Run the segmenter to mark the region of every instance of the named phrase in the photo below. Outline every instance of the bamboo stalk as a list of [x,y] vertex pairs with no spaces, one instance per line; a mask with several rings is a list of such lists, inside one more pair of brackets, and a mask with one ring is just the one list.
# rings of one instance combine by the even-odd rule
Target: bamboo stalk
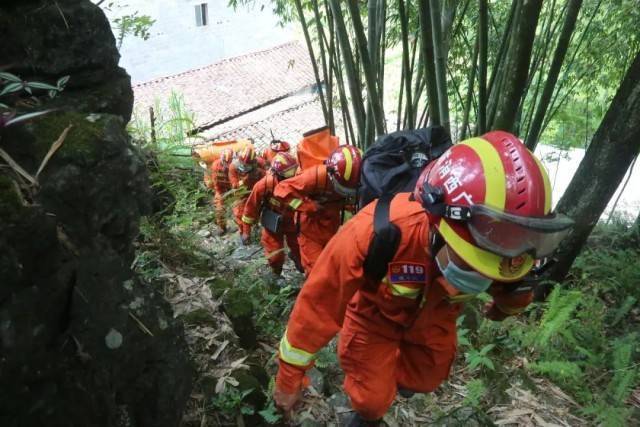
[[341,7],[338,0],[328,0],[333,14],[335,28],[343,59],[350,91],[352,105],[358,131],[358,140],[362,145],[365,134],[365,127],[364,106],[361,92],[359,86],[359,73],[355,63],[353,54]]
[[[364,31],[357,2],[357,0],[348,0],[347,3],[350,13],[357,47],[359,52],[365,78],[365,82],[368,94],[367,98],[371,107],[373,118],[373,122],[377,134],[380,135],[384,133],[384,125],[383,127],[384,116],[381,107],[375,73],[375,63],[372,63],[370,53],[367,46],[367,42]],[[332,3],[338,0],[331,0]]]
[[[413,115],[412,111],[411,88],[410,60],[409,55],[410,54],[409,47],[408,21],[405,9],[404,0],[398,0],[398,8],[401,27],[402,45],[402,60],[403,78],[404,88],[406,92],[406,108],[405,117],[410,117]],[[413,129],[412,123],[407,123],[407,129]],[[402,92],[402,86],[401,88],[401,94]]]
[[433,51],[433,41],[430,20],[430,6],[428,0],[418,0],[420,29],[422,58],[424,62],[424,72],[426,80],[427,94],[427,102],[431,107],[431,115],[432,123],[436,125],[442,125],[442,119],[440,115],[438,96],[438,89],[435,74],[435,65]]
[[442,126],[448,131],[450,127],[449,118],[448,96],[446,72],[446,59],[444,49],[441,22],[441,0],[432,0],[431,3],[430,15],[433,43],[435,58],[435,73],[438,96],[438,108]]
[[331,71],[327,65],[327,55],[325,47],[326,39],[323,28],[321,24],[321,18],[317,1],[313,1],[312,3],[316,27],[316,31],[318,35],[318,41],[320,52],[321,63],[324,77],[327,106],[327,123],[330,128],[332,133],[335,133],[335,125],[333,111],[333,89],[330,75]]
[[[471,102],[473,95],[476,70],[476,64],[478,60],[479,50],[479,33],[478,35],[474,50],[472,63],[469,72],[468,82],[463,113],[463,118],[461,135],[460,140],[466,139],[467,134],[467,130],[469,126],[469,117]],[[480,129],[480,124],[478,124],[478,133],[483,133]],[[481,121],[478,118],[478,123]]]
[[308,27],[301,4],[301,0],[294,0],[295,5],[302,28],[310,58],[314,75],[320,96],[319,95],[324,118],[326,123],[329,123],[328,113],[325,96],[323,90],[318,68],[317,60],[315,56],[311,40],[308,29]]
[[537,145],[541,132],[543,121],[549,107],[550,103],[557,81],[575,26],[580,9],[582,5],[582,0],[570,0],[569,7],[566,15],[558,42],[556,47],[547,79],[528,133],[526,139],[526,144],[529,149],[533,150]]
[[[488,46],[488,4],[487,0],[479,0],[479,13],[477,43],[477,54],[479,57],[478,80],[479,89],[478,92],[477,134],[484,134],[487,128],[486,110],[487,106],[487,68]],[[465,110],[465,114],[468,115],[468,106]],[[463,133],[466,131],[463,127]]]
[[503,64],[509,43],[510,35],[513,26],[514,18],[518,9],[519,1],[517,0],[513,0],[503,35],[501,39],[500,46],[490,78],[487,90],[487,98],[491,97],[495,87],[497,76],[500,75],[500,68]]

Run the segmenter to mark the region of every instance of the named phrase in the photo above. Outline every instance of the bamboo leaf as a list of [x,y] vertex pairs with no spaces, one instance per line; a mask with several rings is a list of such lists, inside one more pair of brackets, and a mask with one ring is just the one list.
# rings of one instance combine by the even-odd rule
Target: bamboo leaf
[[60,89],[62,89],[66,84],[69,81],[70,77],[69,75],[65,76],[64,76],[57,80],[57,87]]
[[0,96],[7,94],[17,92],[23,89],[23,83],[21,82],[14,82],[16,83],[11,83],[5,86],[0,92]]
[[6,72],[0,72],[0,79],[6,80],[12,82],[16,82],[21,83],[22,81],[19,77],[13,74]]
[[27,82],[25,88],[41,89],[50,90],[58,90],[58,87],[48,84],[40,82]]

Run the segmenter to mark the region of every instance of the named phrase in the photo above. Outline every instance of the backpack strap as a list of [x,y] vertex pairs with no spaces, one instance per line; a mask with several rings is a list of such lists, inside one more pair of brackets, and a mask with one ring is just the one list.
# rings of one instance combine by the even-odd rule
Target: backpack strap
[[327,188],[328,175],[327,177],[328,172],[326,168],[317,167],[316,170],[316,189],[320,190],[322,192],[326,192]]
[[375,208],[373,221],[374,235],[369,245],[368,252],[363,264],[365,275],[377,286],[380,281],[384,278],[387,272],[388,264],[393,260],[399,245],[401,237],[401,232],[399,228],[390,221],[390,205],[394,195],[390,194],[384,194],[379,199]]

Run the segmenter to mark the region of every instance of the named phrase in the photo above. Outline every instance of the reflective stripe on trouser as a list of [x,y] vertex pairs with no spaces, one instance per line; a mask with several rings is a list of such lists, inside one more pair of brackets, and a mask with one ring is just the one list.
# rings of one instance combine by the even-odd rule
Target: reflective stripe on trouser
[[340,333],[338,352],[340,364],[345,374],[344,389],[350,398],[352,407],[365,419],[374,420],[382,417],[391,405],[395,397],[398,386],[417,392],[430,392],[436,389],[448,376],[455,354],[455,336],[438,336],[438,330],[432,337],[426,337],[425,343],[417,344],[400,339],[391,339],[376,334],[366,329],[347,317]]
[[222,194],[216,192],[214,196],[214,200],[213,200],[216,223],[223,231],[226,230],[226,208]]
[[261,244],[264,249],[267,262],[275,273],[279,274],[285,261],[285,255],[284,246],[285,238],[291,255],[294,260],[299,260],[299,247],[297,239],[297,234],[294,232],[282,233],[278,234],[272,233],[263,228],[261,235]]

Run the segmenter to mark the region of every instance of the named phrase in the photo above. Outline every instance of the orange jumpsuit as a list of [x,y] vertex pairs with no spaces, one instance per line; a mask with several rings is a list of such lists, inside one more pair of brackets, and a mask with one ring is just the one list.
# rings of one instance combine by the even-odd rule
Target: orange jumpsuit
[[278,275],[281,273],[283,265],[285,261],[284,246],[285,238],[290,251],[290,255],[296,265],[300,265],[300,259],[299,248],[297,240],[297,231],[294,219],[294,213],[285,207],[282,201],[274,197],[273,194],[275,187],[278,183],[278,177],[272,174],[268,174],[256,183],[245,205],[242,221],[250,227],[259,220],[262,210],[266,207],[282,215],[282,220],[279,233],[274,233],[263,227],[261,234],[261,243],[265,251],[265,256],[274,273]]
[[[291,395],[302,387],[305,370],[312,366],[315,355],[341,329],[337,355],[345,375],[344,387],[354,409],[365,419],[374,420],[383,416],[392,403],[398,387],[418,392],[432,392],[447,378],[456,353],[456,320],[462,308],[461,294],[443,279],[429,252],[429,220],[420,204],[409,200],[409,193],[399,193],[390,204],[390,219],[401,229],[402,237],[397,251],[382,282],[375,284],[364,277],[363,264],[373,232],[373,214],[375,203],[371,203],[347,223],[329,243],[321,255],[297,299],[279,348],[280,366],[276,381],[277,389]],[[531,294],[510,295],[505,293],[502,284],[493,283],[490,288],[496,305],[512,314],[524,308],[531,300]]]
[[[229,166],[229,180],[233,189],[243,189],[250,192],[256,183],[265,176],[265,171],[263,159],[257,158],[255,166],[250,172],[246,173],[241,172],[233,163]],[[250,233],[250,226],[242,221],[242,217],[245,204],[249,196],[248,192],[247,194],[240,196],[234,203],[232,207],[234,218],[239,230],[240,234],[245,235]]]
[[301,262],[307,276],[308,276],[322,250],[339,228],[341,220],[341,212],[346,203],[345,198],[334,191],[333,186],[328,176],[326,166],[322,165],[313,167],[303,170],[300,174],[279,183],[274,192],[275,197],[283,200],[292,209],[300,213],[298,218],[300,232],[298,236],[298,241],[300,246]]
[[213,201],[216,223],[220,228],[221,230],[226,231],[226,220],[225,216],[226,212],[223,195],[232,188],[229,179],[229,165],[222,162],[219,158],[213,162],[205,173],[205,185],[214,191],[214,197]]

